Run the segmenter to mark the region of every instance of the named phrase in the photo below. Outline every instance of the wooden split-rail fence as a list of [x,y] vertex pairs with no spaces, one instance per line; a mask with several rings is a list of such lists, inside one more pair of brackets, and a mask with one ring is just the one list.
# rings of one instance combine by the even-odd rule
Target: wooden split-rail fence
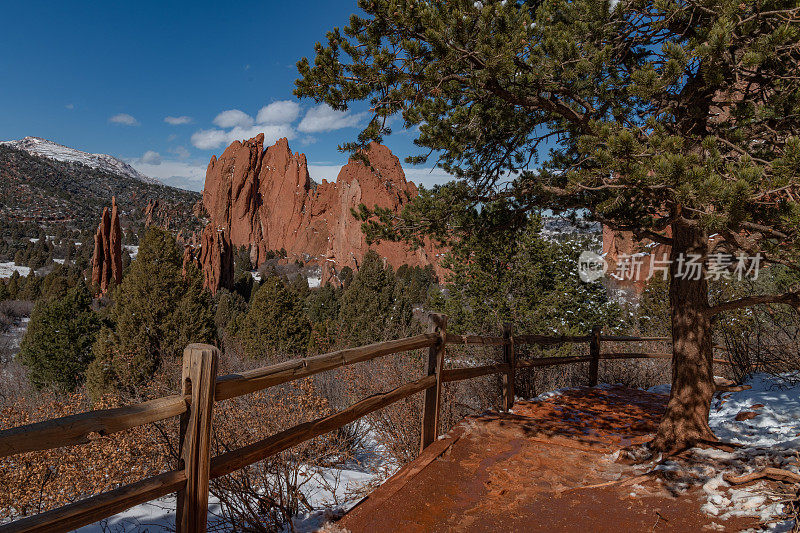
[[[669,341],[669,337],[642,337],[603,335],[597,326],[587,336],[512,335],[511,326],[505,325],[502,336],[453,335],[447,332],[447,316],[430,314],[430,329],[424,334],[289,361],[237,374],[217,376],[218,349],[199,343],[186,346],[183,357],[181,391],[177,394],[130,406],[86,412],[0,431],[0,457],[89,443],[91,439],[180,416],[180,446],[182,467],[39,514],[1,525],[0,532],[44,532],[69,531],[114,515],[132,507],[177,492],[176,531],[181,532],[206,532],[210,481],[277,454],[296,445],[333,431],[411,395],[424,392],[421,439],[421,450],[431,444],[438,436],[442,384],[494,374],[502,375],[502,408],[509,411],[514,405],[514,373],[519,369],[589,362],[589,385],[596,386],[600,359],[670,359],[670,353],[601,353],[602,341],[622,342]],[[427,375],[389,391],[373,395],[337,413],[298,425],[243,447],[211,457],[211,422],[215,403],[314,375],[326,371],[392,354],[428,348]],[[504,362],[474,367],[444,369],[445,351],[448,344],[502,346]],[[549,357],[520,360],[516,358],[515,346],[530,344],[543,346],[564,343],[589,343],[589,356]]]

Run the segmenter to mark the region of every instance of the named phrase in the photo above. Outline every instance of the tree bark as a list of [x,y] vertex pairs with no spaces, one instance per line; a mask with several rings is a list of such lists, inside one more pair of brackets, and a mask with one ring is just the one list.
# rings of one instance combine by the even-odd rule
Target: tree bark
[[713,381],[711,320],[708,312],[708,285],[705,276],[705,267],[700,267],[698,276],[692,275],[697,271],[685,268],[689,258],[695,257],[700,264],[704,265],[708,251],[708,238],[706,232],[694,222],[679,218],[672,225],[673,246],[671,252],[669,299],[670,303],[673,345],[672,372],[672,387],[666,410],[651,446],[654,451],[672,453],[688,448],[702,441],[717,441],[708,424],[710,406],[715,386]]

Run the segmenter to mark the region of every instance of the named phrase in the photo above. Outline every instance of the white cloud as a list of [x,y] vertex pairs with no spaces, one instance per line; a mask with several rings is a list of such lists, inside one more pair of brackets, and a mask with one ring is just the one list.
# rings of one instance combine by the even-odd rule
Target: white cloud
[[238,141],[247,140],[256,136],[260,133],[265,133],[264,144],[268,146],[275,143],[279,139],[283,137],[290,139],[294,138],[296,134],[295,130],[288,124],[278,124],[276,125],[261,125],[246,127],[235,127],[228,131],[217,129],[199,130],[192,135],[191,141],[194,146],[200,149],[209,150]]
[[189,124],[194,120],[188,116],[180,116],[176,117],[172,116],[168,116],[164,118],[164,122],[165,122],[171,125],[180,125]]
[[229,128],[238,127],[245,128],[251,126],[254,122],[253,118],[249,115],[238,109],[233,109],[224,111],[218,114],[213,121],[214,124],[220,128]]
[[109,122],[112,123],[129,126],[138,126],[139,122],[132,116],[128,114],[124,113],[119,113],[109,118]]
[[[290,100],[279,100],[271,103],[261,108],[257,114],[256,119],[240,110],[236,109],[227,110],[220,113],[213,119],[214,128],[197,130],[191,137],[192,146],[204,150],[212,150],[236,141],[246,140],[255,137],[260,133],[264,133],[264,143],[267,147],[283,137],[290,139],[297,137],[297,132],[291,124],[296,120],[300,114],[301,108],[299,104]],[[307,140],[312,138],[306,136]]]
[[161,160],[159,164],[145,163],[141,158],[127,161],[137,170],[144,174],[155,178],[167,185],[195,191],[201,191],[204,185],[207,163],[170,160]]
[[217,129],[209,129],[207,130],[200,130],[194,133],[191,137],[192,144],[196,147],[203,150],[208,150],[219,147],[226,142],[227,134],[225,131]]
[[339,111],[335,110],[326,104],[322,104],[308,110],[297,129],[302,132],[308,133],[325,132],[345,128],[358,126],[361,121],[367,114],[366,112],[353,114],[346,111]]
[[292,122],[299,116],[300,108],[299,103],[289,100],[271,102],[270,104],[261,108],[257,114],[256,121],[259,124],[287,124]]
[[178,146],[174,148],[168,149],[169,152],[174,154],[180,159],[187,159],[190,155],[189,151],[183,146]]
[[65,107],[66,109],[71,110],[75,109],[75,105],[73,103],[69,103],[65,105]]
[[140,160],[142,163],[152,165],[161,165],[161,156],[159,153],[152,150],[147,150],[142,156]]

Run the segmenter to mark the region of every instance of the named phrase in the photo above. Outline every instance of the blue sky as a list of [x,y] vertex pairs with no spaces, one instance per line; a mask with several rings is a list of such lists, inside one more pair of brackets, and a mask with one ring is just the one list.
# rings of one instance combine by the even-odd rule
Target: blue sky
[[[341,142],[354,139],[365,118],[365,105],[342,115],[292,95],[297,59],[313,55],[313,47],[333,26],[344,26],[356,6],[354,0],[302,2],[86,2],[9,2],[2,8],[3,27],[0,38],[0,141],[37,136],[89,152],[108,153],[131,162],[138,170],[172,185],[201,190],[208,160],[236,138],[248,138],[263,130],[269,142],[288,135],[291,149],[307,154],[312,178],[333,180],[347,157],[335,149]],[[401,158],[416,152],[409,133],[399,132],[385,142]],[[441,171],[405,167],[409,179],[428,185],[447,180]]]

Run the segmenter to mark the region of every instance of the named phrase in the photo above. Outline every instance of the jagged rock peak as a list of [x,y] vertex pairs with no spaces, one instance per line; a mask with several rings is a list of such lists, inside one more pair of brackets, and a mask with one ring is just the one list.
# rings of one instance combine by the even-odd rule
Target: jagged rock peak
[[110,213],[108,207],[104,208],[102,216],[94,237],[94,251],[92,259],[92,284],[99,293],[105,294],[108,290],[112,281],[116,284],[122,283],[122,268],[121,245],[122,238],[118,207],[114,196],[112,198],[112,207]]
[[370,247],[396,266],[406,263],[413,266],[437,262],[432,248],[410,251],[399,243],[381,243],[371,247],[366,244],[359,221],[352,217],[350,210],[364,204],[371,208],[377,205],[397,211],[418,193],[416,186],[407,181],[399,160],[388,147],[373,143],[366,149],[367,164],[360,158],[352,158],[340,171],[334,184],[324,180],[316,187],[310,178],[306,156],[290,149],[288,139],[284,138],[264,149],[264,135],[260,134],[252,139],[234,142],[218,157],[212,157],[208,166],[202,202],[210,218],[210,226],[223,233],[234,247],[249,246],[253,263],[258,266],[266,260],[268,251],[286,250],[288,257],[319,262],[325,272],[346,266],[354,267]]

